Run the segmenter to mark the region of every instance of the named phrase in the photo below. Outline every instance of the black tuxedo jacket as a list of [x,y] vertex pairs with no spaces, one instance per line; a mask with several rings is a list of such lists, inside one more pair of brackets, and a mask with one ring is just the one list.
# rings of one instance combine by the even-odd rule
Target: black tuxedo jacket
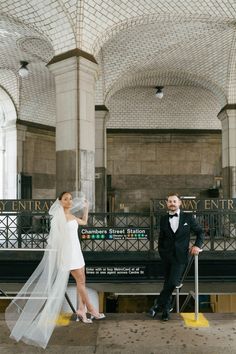
[[196,239],[194,245],[201,248],[203,243],[204,238],[204,234],[202,228],[197,222],[193,215],[189,213],[185,213],[181,211],[179,218],[179,226],[176,232],[174,233],[170,226],[168,214],[161,217],[160,224],[160,231],[158,244],[158,248],[160,256],[164,260],[169,260],[174,258],[178,263],[186,263],[188,260],[190,237],[191,232],[196,235]]

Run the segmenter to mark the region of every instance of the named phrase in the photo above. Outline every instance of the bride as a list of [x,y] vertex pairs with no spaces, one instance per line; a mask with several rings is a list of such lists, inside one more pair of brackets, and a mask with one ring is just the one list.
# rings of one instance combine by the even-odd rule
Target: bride
[[[79,309],[76,311],[78,319],[85,323],[92,323],[92,319],[100,319],[105,318],[104,314],[98,312],[91,303],[85,285],[85,264],[78,237],[78,225],[86,225],[88,218],[88,202],[84,201],[84,213],[82,218],[75,217],[71,212],[71,208],[76,209],[73,205],[72,195],[68,192],[63,192],[50,208],[49,213],[52,216],[50,232],[48,238],[48,244],[43,257],[37,268],[17,295],[7,308],[5,314],[6,322],[11,331],[10,337],[17,341],[21,340],[28,344],[44,347],[45,349],[53,331],[62,306],[70,273],[76,281],[77,290],[79,302]],[[91,315],[89,319],[86,315],[86,311]]]

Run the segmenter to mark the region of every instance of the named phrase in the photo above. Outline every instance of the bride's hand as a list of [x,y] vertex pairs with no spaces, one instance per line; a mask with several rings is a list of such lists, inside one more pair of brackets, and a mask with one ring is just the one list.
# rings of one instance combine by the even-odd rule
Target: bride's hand
[[89,205],[89,204],[88,200],[85,199],[84,203],[84,207],[88,209]]

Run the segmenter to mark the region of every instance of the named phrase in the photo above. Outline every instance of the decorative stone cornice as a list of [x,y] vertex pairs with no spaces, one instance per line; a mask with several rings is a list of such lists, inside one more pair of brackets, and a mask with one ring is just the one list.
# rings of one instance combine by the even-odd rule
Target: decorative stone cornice
[[75,71],[77,70],[86,73],[90,75],[95,75],[95,80],[97,80],[98,74],[98,65],[94,62],[87,60],[87,58],[79,56],[72,56],[70,57],[64,58],[64,60],[59,61],[49,64],[48,65],[49,70],[55,75],[62,75],[66,73]]
[[16,122],[17,124],[18,125],[19,125],[32,128],[36,128],[41,130],[52,131],[50,132],[55,132],[55,127],[51,126],[38,123],[34,122],[27,121],[19,119],[18,118]]
[[49,63],[46,65],[50,65],[64,60],[73,57],[82,57],[92,62],[97,64],[97,62],[93,55],[90,54],[80,49],[76,48],[74,49],[73,49],[64,53],[62,53],[53,57]]
[[223,107],[219,113],[218,116],[223,112],[229,110],[236,110],[236,103],[234,104],[228,104]]
[[108,128],[107,130],[107,134],[145,134],[149,135],[160,134],[179,134],[190,135],[199,134],[199,132],[202,134],[221,134],[221,130],[205,129],[200,130],[198,129],[116,129]]
[[107,107],[104,105],[95,105],[95,111],[109,111]]

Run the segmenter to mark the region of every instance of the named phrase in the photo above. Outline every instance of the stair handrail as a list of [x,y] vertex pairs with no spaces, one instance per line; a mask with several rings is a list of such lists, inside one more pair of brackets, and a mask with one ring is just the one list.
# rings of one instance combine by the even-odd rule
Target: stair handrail
[[180,293],[180,289],[181,289],[188,274],[192,265],[194,257],[192,254],[191,257],[190,257],[187,265],[181,279],[180,284],[179,283],[176,287],[176,296],[173,301],[172,303],[172,307],[174,307],[176,301],[176,312],[179,313],[180,311],[179,301]]
[[[178,308],[178,313],[183,311],[190,299],[191,298],[193,298],[195,302],[195,321],[197,321],[199,316],[199,283],[198,264],[198,255],[195,255],[191,257],[191,265],[194,258],[194,276],[195,282],[194,280],[195,286],[195,291],[190,291],[187,297],[182,305],[180,311]],[[179,291],[180,287],[178,290],[178,298],[179,296]],[[179,300],[180,299],[176,300],[179,304]],[[184,274],[186,275],[187,273],[185,272]],[[199,251],[202,252],[202,250]]]

